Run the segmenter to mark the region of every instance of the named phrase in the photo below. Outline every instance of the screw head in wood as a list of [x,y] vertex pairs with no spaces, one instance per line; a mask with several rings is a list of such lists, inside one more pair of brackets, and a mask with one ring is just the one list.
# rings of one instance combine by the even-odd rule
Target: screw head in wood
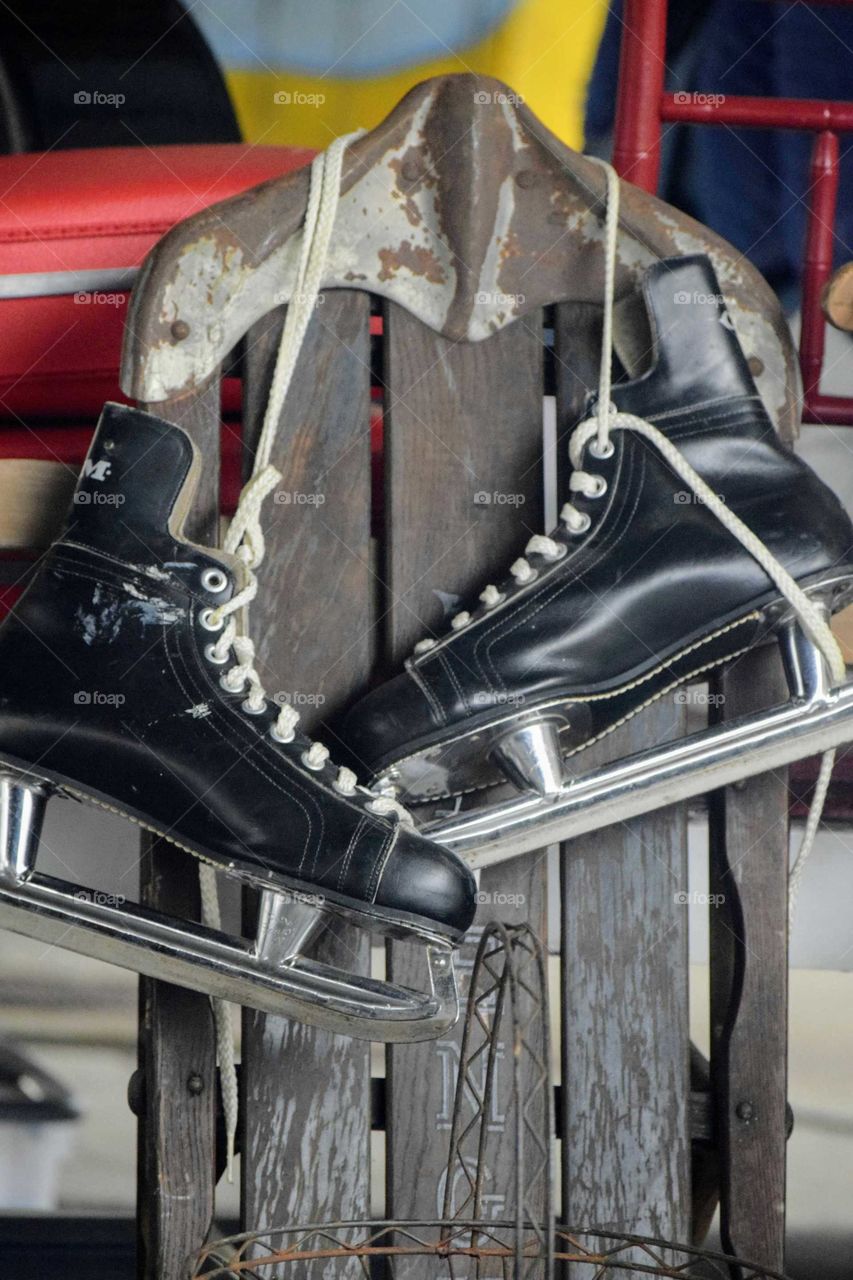
[[188,337],[190,332],[190,327],[187,321],[181,319],[177,319],[171,323],[170,331],[173,341],[178,342],[182,341]]
[[757,1110],[753,1102],[746,1100],[741,1100],[736,1104],[735,1113],[738,1119],[745,1123],[748,1123],[756,1118]]
[[403,180],[410,183],[417,182],[422,175],[422,168],[418,158],[410,157],[403,162],[400,168],[400,175]]
[[197,1096],[203,1093],[204,1089],[204,1081],[202,1076],[198,1073],[191,1073],[187,1080],[187,1090],[193,1096]]
[[128,1082],[127,1097],[128,1105],[133,1115],[139,1118],[144,1115],[146,1099],[145,1078],[141,1069],[136,1069],[132,1074]]

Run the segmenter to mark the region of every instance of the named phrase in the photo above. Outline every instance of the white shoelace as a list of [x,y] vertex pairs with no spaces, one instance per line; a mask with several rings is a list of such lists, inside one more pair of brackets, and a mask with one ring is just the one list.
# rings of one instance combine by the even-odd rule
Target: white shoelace
[[[301,348],[318,299],[337,210],[344,152],[351,141],[362,134],[363,130],[338,138],[312,161],[309,191],[295,284],[287,309],[272,382],[251,476],[243,490],[222,547],[243,562],[246,585],[228,601],[207,611],[207,622],[213,632],[221,627],[221,634],[210,647],[210,661],[224,665],[232,652],[236,660],[221,677],[222,686],[230,693],[248,692],[242,708],[251,715],[265,711],[267,699],[255,662],[255,647],[248,633],[248,607],[259,589],[255,571],[263,560],[265,548],[260,516],[264,500],[281,480],[281,473],[269,463],[283,408]],[[238,1094],[231,1009],[225,1001],[215,998],[212,1002],[227,1141],[227,1174],[231,1182],[238,1117]],[[341,765],[332,787],[345,798],[363,792],[369,799],[364,807],[380,816],[396,815],[405,825],[414,825],[410,813],[391,797],[375,795],[358,786],[355,773]],[[209,863],[199,863],[203,923],[214,929],[221,928],[215,868]],[[271,728],[271,736],[280,743],[293,743],[301,714],[285,702]],[[302,762],[311,770],[321,772],[329,760],[329,751],[322,743],[311,742],[302,754]]]
[[[569,489],[591,499],[603,495],[607,488],[605,478],[582,469],[585,449],[594,457],[607,458],[614,452],[610,434],[617,430],[632,430],[649,441],[691,490],[762,567],[794,609],[805,631],[825,658],[834,684],[844,683],[846,669],[840,647],[819,608],[753,532],[718,497],[664,433],[648,421],[629,413],[619,412],[611,400],[614,298],[620,191],[618,176],[610,165],[598,159],[606,174],[605,271],[602,348],[595,415],[577,425],[570,440],[569,454],[573,469]],[[812,852],[829,785],[835,754],[834,750],[823,754],[818,779],[803,838],[789,877],[789,923],[793,920],[799,886],[806,863]],[[538,576],[526,557],[535,554],[553,562],[566,555],[567,546],[545,535],[534,535],[526,545],[525,554],[510,566],[510,573],[521,586]],[[590,516],[567,501],[559,516],[570,534],[583,534],[591,526]],[[505,597],[495,585],[489,584],[479,597],[487,609],[495,608]],[[451,620],[451,629],[458,632],[470,623],[472,615],[465,610]],[[427,638],[415,645],[415,653],[425,653],[440,642]]]

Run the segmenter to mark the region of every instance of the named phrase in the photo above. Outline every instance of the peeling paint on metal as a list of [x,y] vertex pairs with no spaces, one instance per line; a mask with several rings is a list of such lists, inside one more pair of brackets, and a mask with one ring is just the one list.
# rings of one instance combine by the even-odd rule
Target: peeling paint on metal
[[388,248],[380,249],[378,255],[382,266],[377,276],[378,281],[392,280],[399,270],[407,270],[413,275],[423,277],[428,283],[443,284],[447,278],[434,252],[430,248],[414,246],[409,240],[405,240],[394,249]]
[[[595,301],[600,295],[602,261],[601,176],[593,175],[591,162],[553,140],[508,91],[500,106],[475,107],[462,77],[442,77],[416,88],[381,126],[352,145],[360,163],[350,167],[338,208],[323,284],[325,288],[363,287],[394,301],[435,331],[457,340],[478,341],[538,307],[566,300]],[[280,179],[275,208],[293,233],[283,237],[273,225],[258,224],[256,192],[233,198],[218,224],[205,211],[173,232],[143,268],[128,327],[123,388],[143,401],[154,402],[198,388],[259,317],[291,296],[303,233],[298,226],[305,200],[305,175],[296,173]],[[715,262],[744,351],[760,359],[759,389],[775,422],[790,437],[798,385],[793,349],[778,305],[751,266],[715,235],[644,192],[624,183],[617,287],[624,291],[653,260],[706,251]],[[187,334],[177,342],[170,326],[179,318],[188,326]],[[246,253],[238,236],[240,228],[254,247]],[[157,279],[157,295],[145,299]],[[592,183],[600,198],[589,198]]]

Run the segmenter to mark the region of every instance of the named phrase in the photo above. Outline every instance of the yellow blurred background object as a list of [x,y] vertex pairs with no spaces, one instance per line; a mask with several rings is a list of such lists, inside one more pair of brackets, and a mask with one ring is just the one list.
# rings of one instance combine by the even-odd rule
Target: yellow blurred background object
[[501,78],[555,134],[574,148],[581,148],[584,95],[606,15],[607,0],[395,0],[291,0],[210,0],[193,12],[222,65],[245,138],[250,142],[326,147],[333,138],[358,127],[373,128],[411,87],[427,77],[452,72],[472,71]]

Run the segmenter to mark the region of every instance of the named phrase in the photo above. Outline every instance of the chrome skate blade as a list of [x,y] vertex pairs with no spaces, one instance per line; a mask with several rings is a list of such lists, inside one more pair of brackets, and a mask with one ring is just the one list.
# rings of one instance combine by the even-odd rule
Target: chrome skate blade
[[792,692],[790,701],[760,714],[736,718],[674,742],[657,746],[592,772],[566,781],[554,797],[526,794],[489,807],[465,811],[427,825],[423,833],[463,857],[474,868],[483,867],[683,801],[853,741],[853,679],[838,689],[829,689],[820,655],[797,625],[779,635]]
[[430,1039],[446,1032],[458,1018],[458,1000],[450,945],[427,945],[431,990],[425,993],[341,971],[299,955],[268,954],[283,937],[280,929],[272,925],[261,945],[132,904],[35,872],[25,880],[0,882],[0,927],[160,980],[359,1039],[404,1043]]
[[491,754],[496,762],[509,779],[521,790],[530,790],[543,797],[554,796],[560,792],[563,782],[563,764],[559,733],[556,722],[544,720],[525,725],[502,738],[493,749]]

